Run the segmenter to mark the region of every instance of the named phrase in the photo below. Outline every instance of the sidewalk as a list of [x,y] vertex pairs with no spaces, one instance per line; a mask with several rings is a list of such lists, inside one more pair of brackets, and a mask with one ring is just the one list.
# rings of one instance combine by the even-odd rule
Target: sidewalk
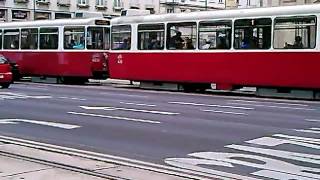
[[66,180],[91,180],[110,179],[114,179],[153,180],[177,180],[186,179],[180,177],[151,171],[138,168],[99,161],[88,159],[81,157],[74,156],[32,148],[8,143],[0,143],[0,180],[59,180],[61,179]]

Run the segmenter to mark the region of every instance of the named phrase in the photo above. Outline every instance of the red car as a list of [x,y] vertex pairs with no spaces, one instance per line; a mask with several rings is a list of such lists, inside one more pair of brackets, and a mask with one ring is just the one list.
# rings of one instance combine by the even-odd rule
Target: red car
[[0,56],[0,86],[3,88],[8,88],[13,81],[13,76],[11,71],[11,67],[10,63],[6,60],[6,58],[1,55]]

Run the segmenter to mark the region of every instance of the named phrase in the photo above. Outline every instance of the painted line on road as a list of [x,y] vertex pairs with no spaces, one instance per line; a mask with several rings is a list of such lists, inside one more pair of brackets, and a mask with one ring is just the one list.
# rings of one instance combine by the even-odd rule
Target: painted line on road
[[72,112],[66,112],[69,114],[78,115],[87,116],[96,117],[105,118],[121,120],[128,121],[139,122],[144,123],[159,124],[162,122],[149,120],[139,119],[125,117],[115,116],[104,115],[96,114],[86,113],[78,112],[74,112],[70,111]]
[[237,102],[252,103],[263,103],[268,104],[266,103],[271,104],[283,105],[296,106],[301,106],[306,107],[310,105],[303,104],[299,104],[287,103],[271,102],[261,101],[257,101],[241,100],[229,100],[227,101]]
[[20,122],[35,124],[48,126],[60,128],[65,129],[71,130],[70,129],[80,128],[82,126],[68,124],[52,122],[40,121],[35,120],[21,119],[0,119],[0,124],[18,124]]
[[247,107],[231,106],[222,105],[212,104],[204,104],[200,103],[186,102],[167,102],[170,104],[188,105],[195,106],[204,106],[211,107],[226,108],[235,109],[250,110],[254,110],[254,108]]
[[143,106],[152,107],[156,107],[156,105],[150,104],[137,103],[127,102],[120,102],[118,103],[129,105]]
[[120,96],[133,97],[148,98],[148,96],[139,95],[125,94],[111,93],[100,93],[101,95],[105,95]]
[[206,112],[220,113],[225,114],[240,115],[249,115],[247,113],[235,112],[224,111],[212,110],[200,110]]
[[275,108],[284,109],[299,110],[305,110],[312,111],[317,109],[307,108],[293,107],[283,106],[267,105],[258,104],[254,104],[240,103],[227,103],[230,104],[234,105],[247,106],[262,107]]
[[294,131],[307,133],[320,134],[320,128],[312,128],[308,129],[294,129]]
[[318,119],[305,119],[305,121],[314,122],[320,122],[320,120]]
[[290,140],[305,142],[316,144],[320,144],[320,139],[313,138],[309,138],[297,136],[294,136],[282,134],[275,134],[271,136],[276,137],[278,137]]
[[63,99],[67,99],[76,100],[85,101],[87,100],[83,98],[69,97],[58,97],[58,98]]
[[136,112],[149,113],[153,114],[170,115],[177,115],[181,113],[172,112],[158,111],[152,110],[136,109],[127,108],[117,107],[103,106],[105,107],[98,107],[82,106],[78,106],[81,108],[88,110],[116,110],[129,111]]

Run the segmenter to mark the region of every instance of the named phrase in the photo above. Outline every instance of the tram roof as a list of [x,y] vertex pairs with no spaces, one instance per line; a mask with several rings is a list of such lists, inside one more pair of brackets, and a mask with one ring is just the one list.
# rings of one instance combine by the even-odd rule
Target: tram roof
[[117,24],[145,23],[166,22],[189,21],[202,20],[225,19],[239,18],[252,17],[267,17],[278,16],[291,15],[314,14],[320,14],[320,4],[314,4],[310,5],[306,5],[288,6],[276,7],[258,8],[242,9],[224,10],[206,11],[202,11],[186,13],[180,13],[162,14],[142,16],[134,16],[120,17],[112,19],[111,22],[112,25]]
[[28,21],[10,22],[2,23],[0,24],[0,28],[6,28],[33,27],[42,27],[61,26],[68,26],[87,25],[94,25],[97,19],[98,20],[110,21],[111,20],[100,18],[87,18],[85,19],[64,19],[50,20],[46,20]]

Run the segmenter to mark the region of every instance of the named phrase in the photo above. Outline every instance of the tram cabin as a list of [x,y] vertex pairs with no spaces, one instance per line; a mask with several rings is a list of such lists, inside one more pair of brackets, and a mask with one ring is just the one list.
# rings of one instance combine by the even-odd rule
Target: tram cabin
[[158,15],[154,15],[116,18],[111,21],[112,26],[111,35],[111,50],[109,58],[110,78],[125,79],[143,82],[164,83],[176,83],[181,85],[186,89],[202,89],[210,87],[210,83],[215,83],[218,89],[234,89],[242,86],[320,90],[320,84],[320,54],[319,50],[320,46],[319,25],[320,5],[310,5],[283,7],[229,10]]
[[57,77],[64,81],[85,81],[89,78],[101,79],[102,78],[107,78],[108,74],[107,60],[105,54],[109,47],[110,41],[110,21],[105,19],[89,18],[91,19],[45,20],[40,21],[0,23],[0,53],[12,61],[14,61],[19,65],[21,76],[32,76]]

